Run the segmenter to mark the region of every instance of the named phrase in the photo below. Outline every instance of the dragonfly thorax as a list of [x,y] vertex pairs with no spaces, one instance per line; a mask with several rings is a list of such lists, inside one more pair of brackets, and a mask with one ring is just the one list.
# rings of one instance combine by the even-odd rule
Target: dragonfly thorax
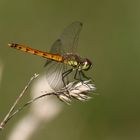
[[76,55],[72,54],[68,54],[63,56],[64,58],[63,62],[68,65],[72,66],[74,69],[83,70],[87,71],[87,70],[91,68],[92,64],[89,59],[85,58],[82,58]]

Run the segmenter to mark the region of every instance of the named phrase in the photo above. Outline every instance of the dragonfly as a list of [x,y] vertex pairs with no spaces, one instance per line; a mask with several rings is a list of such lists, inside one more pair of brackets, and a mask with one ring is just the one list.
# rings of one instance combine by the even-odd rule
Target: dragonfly
[[83,25],[81,22],[78,21],[74,22],[64,29],[63,33],[60,36],[53,44],[51,47],[51,48],[50,52],[41,51],[39,50],[33,49],[25,45],[14,43],[7,44],[12,48],[13,48],[29,53],[46,58],[47,60],[45,65],[46,69],[46,74],[48,82],[51,86],[52,88],[56,90],[58,88],[66,86],[66,80],[68,83],[68,78],[70,74],[70,73],[74,72],[74,79],[82,81],[84,78],[89,79],[89,77],[87,77],[83,71],[87,71],[91,68],[92,64],[92,62],[87,58],[83,58],[79,56],[79,55],[75,53],[78,45],[79,34],[80,34]]

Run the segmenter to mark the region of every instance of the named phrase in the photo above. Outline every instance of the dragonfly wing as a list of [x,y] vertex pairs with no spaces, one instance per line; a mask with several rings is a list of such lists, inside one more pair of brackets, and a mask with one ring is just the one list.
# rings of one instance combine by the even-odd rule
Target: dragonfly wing
[[[63,86],[64,88],[64,84],[62,80],[62,73],[66,71],[67,70],[67,66],[65,64],[58,62],[54,62],[56,61],[50,60],[48,59],[45,64],[46,77],[47,81],[53,90],[57,91],[61,89]],[[53,44],[51,48],[50,53],[55,54],[63,55],[62,54],[64,53],[62,47],[62,43],[60,39],[56,40]],[[67,83],[67,78],[66,81]]]
[[62,48],[61,49],[66,53],[70,53],[75,52],[76,48],[78,44],[78,41],[79,35],[83,25],[82,23],[77,21],[78,22],[74,22],[64,29],[64,31],[61,35],[59,39],[60,39],[62,44]]
[[64,53],[62,47],[62,41],[59,39],[57,39],[53,44],[51,47],[50,53],[55,54],[63,55],[62,54]]
[[[59,39],[55,41],[51,47],[50,53],[55,54],[63,55],[61,54],[65,53],[62,51],[64,50],[60,48],[62,48],[62,43],[60,39]],[[46,65],[50,63],[50,62],[54,62],[53,61],[48,59],[45,64],[44,66],[48,66]]]
[[[78,40],[80,32],[82,28],[83,23],[82,25],[82,23],[77,21],[78,22],[74,22],[64,29],[64,30],[59,39],[55,41],[51,47],[50,53],[55,54],[63,55],[63,54],[75,52],[76,48],[78,44]],[[44,65],[46,66],[51,62],[53,61],[51,60],[47,60],[46,64]]]
[[[76,48],[79,36],[79,34],[82,28],[82,23],[80,22],[74,22],[66,28],[58,40],[55,41],[51,48],[50,53],[55,54],[64,55],[62,54],[68,53],[72,53],[75,49]],[[51,60],[47,60],[46,65],[45,63],[46,69],[46,75],[47,81],[50,85],[55,91],[60,90],[64,85],[63,81],[62,80],[62,73],[66,71],[67,70],[67,66],[65,64],[58,62],[53,61]],[[68,78],[67,76],[66,81],[67,83]]]
[[61,89],[63,86],[64,88],[64,84],[62,80],[62,74],[65,70],[65,65],[62,63],[60,63],[53,61],[52,62],[48,64],[45,68],[46,76],[47,81],[53,90],[57,91]]

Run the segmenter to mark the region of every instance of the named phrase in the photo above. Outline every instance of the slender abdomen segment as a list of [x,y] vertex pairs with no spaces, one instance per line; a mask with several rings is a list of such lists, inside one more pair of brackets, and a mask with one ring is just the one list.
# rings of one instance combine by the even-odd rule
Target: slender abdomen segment
[[36,55],[49,59],[61,62],[63,61],[63,57],[57,54],[52,54],[41,51],[34,49],[28,47],[24,45],[12,43],[9,43],[11,44],[7,44],[12,48],[14,48],[20,50],[24,52],[26,52]]

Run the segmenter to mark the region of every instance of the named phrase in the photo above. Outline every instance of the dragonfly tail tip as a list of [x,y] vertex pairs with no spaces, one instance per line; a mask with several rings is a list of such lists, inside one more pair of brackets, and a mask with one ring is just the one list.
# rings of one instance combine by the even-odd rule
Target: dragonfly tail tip
[[12,43],[8,43],[8,46],[11,47],[12,45]]

